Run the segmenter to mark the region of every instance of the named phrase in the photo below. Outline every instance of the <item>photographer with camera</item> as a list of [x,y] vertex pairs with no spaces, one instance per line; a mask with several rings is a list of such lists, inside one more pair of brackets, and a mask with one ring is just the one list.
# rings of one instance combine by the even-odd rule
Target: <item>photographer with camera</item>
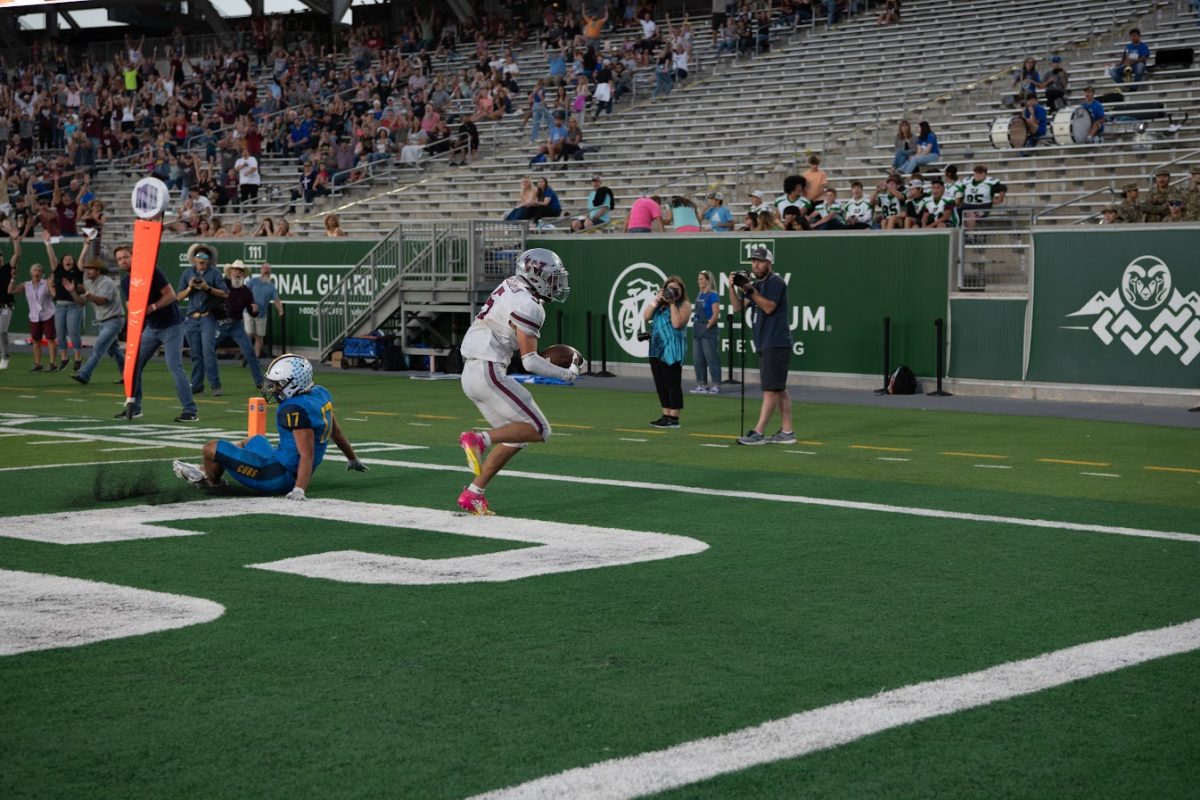
[[227,316],[224,300],[228,296],[226,283],[216,266],[216,250],[209,245],[198,243],[190,246],[186,256],[191,266],[182,272],[176,294],[178,301],[186,300],[188,305],[184,323],[184,334],[188,344],[192,364],[191,389],[193,394],[203,393],[206,374],[215,397],[222,394],[216,351],[219,321]]
[[649,360],[663,415],[649,424],[658,428],[680,428],[679,414],[683,406],[682,366],[686,348],[686,327],[691,316],[692,307],[681,277],[672,275],[643,311],[643,317],[649,324],[649,331],[638,334],[639,341],[649,339]]
[[[791,400],[787,390],[787,378],[793,339],[788,324],[788,290],[786,281],[773,271],[773,252],[765,247],[755,247],[750,254],[753,275],[743,270],[730,275],[730,304],[734,313],[749,307],[755,350],[759,357],[763,400],[757,425],[736,441],[743,445],[757,445],[769,443],[790,444],[796,441],[791,419]],[[764,430],[777,408],[780,414],[781,430],[769,437],[764,435]]]

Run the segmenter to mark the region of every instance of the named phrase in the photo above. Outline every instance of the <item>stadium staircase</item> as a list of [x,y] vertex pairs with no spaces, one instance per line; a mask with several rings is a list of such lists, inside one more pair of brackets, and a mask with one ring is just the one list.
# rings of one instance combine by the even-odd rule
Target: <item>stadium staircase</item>
[[486,221],[442,221],[426,223],[407,223],[394,228],[320,300],[310,320],[311,335],[318,343],[320,360],[328,360],[347,338],[388,331],[395,335],[404,355],[447,356],[469,324],[469,317],[499,280],[510,274],[514,258],[524,247],[526,227],[520,224]]

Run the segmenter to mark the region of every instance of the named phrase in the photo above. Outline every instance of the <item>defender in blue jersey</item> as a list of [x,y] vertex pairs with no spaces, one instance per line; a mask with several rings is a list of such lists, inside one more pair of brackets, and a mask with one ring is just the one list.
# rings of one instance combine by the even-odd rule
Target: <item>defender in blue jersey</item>
[[213,440],[205,444],[203,450],[204,464],[200,466],[175,461],[173,465],[175,475],[196,485],[208,487],[219,485],[226,470],[239,483],[261,494],[283,495],[292,500],[304,500],[312,474],[323,459],[330,439],[348,459],[347,470],[365,472],[368,468],[356,458],[352,446],[337,424],[331,395],[324,387],[313,384],[313,368],[305,358],[291,354],[284,354],[274,360],[266,372],[262,392],[268,403],[278,403],[276,422],[279,434],[279,446],[274,448],[264,436],[253,436],[236,445],[229,442]]

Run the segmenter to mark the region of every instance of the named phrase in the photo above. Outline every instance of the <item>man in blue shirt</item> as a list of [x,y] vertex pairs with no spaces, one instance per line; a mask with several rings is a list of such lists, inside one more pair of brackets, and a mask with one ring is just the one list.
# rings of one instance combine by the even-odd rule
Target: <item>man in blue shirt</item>
[[1100,140],[1104,130],[1105,114],[1104,108],[1100,101],[1095,98],[1095,91],[1093,87],[1089,86],[1084,89],[1084,100],[1081,106],[1089,115],[1091,120],[1091,125],[1087,139],[1088,144]]
[[1026,134],[1025,147],[1036,147],[1040,139],[1047,134],[1048,118],[1046,110],[1038,102],[1036,95],[1026,95],[1025,106],[1022,112],[1022,118],[1026,126]]
[[263,342],[268,330],[269,306],[273,304],[278,315],[282,317],[285,309],[271,276],[271,264],[263,262],[260,266],[260,274],[248,281],[246,285],[252,292],[254,299],[254,304],[258,306],[258,315],[245,319],[246,331],[253,337],[255,357],[261,357]]
[[260,435],[249,437],[237,445],[225,441],[211,440],[203,446],[203,467],[175,460],[173,467],[175,475],[196,485],[208,488],[220,485],[222,476],[227,470],[235,481],[260,494],[283,495],[290,500],[304,500],[313,473],[322,461],[328,444],[331,439],[348,460],[347,469],[366,473],[367,467],[357,459],[350,443],[337,424],[330,393],[322,386],[314,385],[312,365],[303,357],[285,353],[273,361],[267,371],[262,390],[268,403],[278,403],[276,422],[279,434],[279,447],[273,447],[265,437]]
[[194,394],[203,393],[206,374],[215,397],[222,394],[216,351],[216,345],[219,323],[218,316],[224,316],[224,300],[228,295],[226,284],[219,270],[215,268],[216,250],[207,244],[196,243],[189,248],[187,256],[191,266],[183,271],[178,284],[177,298],[188,302],[184,330],[188,343],[192,365],[191,378],[191,389]]
[[[737,440],[740,445],[756,445],[769,443],[790,444],[796,441],[792,424],[790,395],[787,390],[788,367],[792,350],[792,338],[789,326],[789,306],[787,282],[773,270],[773,252],[765,247],[755,247],[750,254],[753,278],[740,271],[731,275],[730,306],[735,313],[749,307],[755,349],[760,361],[760,376],[763,400],[757,425]],[[765,437],[764,430],[777,408],[780,414],[781,430],[773,435]]]
[[717,232],[725,232],[733,230],[733,220],[731,212],[724,205],[723,193],[709,193],[707,203],[702,219],[709,224],[712,231]]
[[611,190],[602,184],[600,176],[594,174],[591,179],[592,187],[587,199],[587,213],[573,220],[571,226],[573,231],[577,232],[595,226],[607,224],[610,220],[612,210],[615,204]]
[[[1141,33],[1139,29],[1135,28],[1130,30],[1130,41],[1125,45],[1120,62],[1110,69],[1110,74],[1114,82],[1119,84],[1128,81],[1139,83],[1143,80],[1148,60],[1151,53],[1150,49],[1141,39]],[[1137,90],[1136,85],[1133,90]]]
[[[144,327],[141,335],[134,381],[134,405],[131,418],[142,417],[141,399],[142,395],[141,376],[145,366],[161,346],[167,366],[173,377],[177,394],[183,409],[181,414],[175,418],[175,422],[193,422],[198,420],[197,409],[187,376],[182,366],[183,319],[180,313],[175,292],[163,271],[156,266],[151,282]],[[128,303],[130,287],[130,273],[132,262],[132,248],[127,245],[120,245],[112,253],[122,274],[121,285],[124,298]],[[126,412],[123,408],[115,417],[126,418]]]

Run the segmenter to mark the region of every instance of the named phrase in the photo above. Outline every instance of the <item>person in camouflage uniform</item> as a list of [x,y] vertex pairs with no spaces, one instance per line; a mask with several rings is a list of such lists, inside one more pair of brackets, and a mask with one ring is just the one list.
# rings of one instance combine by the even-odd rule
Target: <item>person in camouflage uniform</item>
[[1183,194],[1184,208],[1183,216],[1186,221],[1200,221],[1200,166],[1194,166],[1191,170],[1191,184]]
[[1124,198],[1117,206],[1117,217],[1120,222],[1128,224],[1135,223],[1142,223],[1145,219],[1145,207],[1139,198],[1140,189],[1136,184],[1130,183],[1123,186]]
[[1163,169],[1156,172],[1154,176],[1154,186],[1150,191],[1145,206],[1145,222],[1160,222],[1165,221],[1169,214],[1169,201],[1176,199],[1182,199],[1182,193],[1179,188],[1170,186],[1170,172]]
[[1181,223],[1187,221],[1183,213],[1183,201],[1178,199],[1172,199],[1168,205],[1168,217],[1162,222],[1171,223]]
[[1116,207],[1109,206],[1103,209],[1102,212],[1102,217],[1097,224],[1106,225],[1118,224],[1117,213]]

